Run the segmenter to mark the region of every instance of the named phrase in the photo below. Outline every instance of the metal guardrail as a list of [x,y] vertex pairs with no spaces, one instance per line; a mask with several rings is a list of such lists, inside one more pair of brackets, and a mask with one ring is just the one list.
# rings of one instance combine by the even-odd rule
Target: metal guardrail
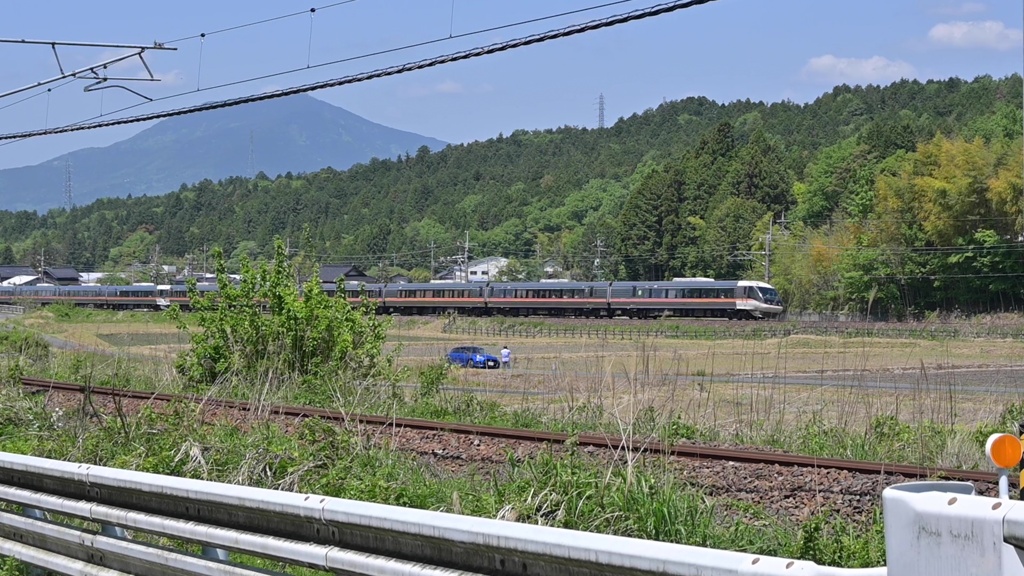
[[[247,487],[0,453],[0,501],[22,507],[23,515],[0,510],[0,553],[57,573],[109,575],[126,574],[166,575],[183,574],[256,575],[268,572],[229,561],[226,551],[342,574],[455,576],[475,574],[531,576],[692,575],[717,576],[751,574],[767,575],[880,576],[887,574],[886,568],[856,569],[830,568],[803,561],[605,535],[295,493]],[[154,544],[141,533],[206,547],[206,556]],[[128,540],[126,530],[132,531],[136,538]]]
[[24,314],[25,310],[24,306],[6,305],[0,305],[0,314],[13,314],[20,315]]

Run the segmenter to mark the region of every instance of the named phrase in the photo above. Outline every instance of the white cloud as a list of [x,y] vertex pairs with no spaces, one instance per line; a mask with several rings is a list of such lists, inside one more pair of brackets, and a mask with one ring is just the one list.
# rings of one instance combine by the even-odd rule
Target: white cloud
[[1007,28],[1002,22],[989,20],[990,21],[973,21],[969,22],[959,21],[936,24],[929,32],[928,36],[931,41],[940,44],[963,48],[986,48],[998,50],[1007,50],[1019,47],[1024,43],[1024,33],[1021,29]]
[[467,89],[467,87],[461,83],[451,80],[445,80],[436,84],[428,85],[414,84],[405,86],[400,89],[401,94],[408,97],[422,97],[440,94],[445,95],[462,94],[471,90],[475,91],[479,91],[480,87]]
[[934,12],[945,15],[958,16],[983,12],[987,9],[985,4],[978,2],[966,2],[952,5],[947,5],[936,9]]
[[447,94],[453,94],[462,93],[464,89],[461,83],[449,80],[446,80],[436,85],[432,88],[436,93]]
[[829,54],[811,58],[802,70],[805,78],[833,83],[845,83],[860,84],[889,82],[911,77],[916,73],[914,67],[906,62],[898,60],[894,61],[880,56],[874,56],[870,58],[842,58]]

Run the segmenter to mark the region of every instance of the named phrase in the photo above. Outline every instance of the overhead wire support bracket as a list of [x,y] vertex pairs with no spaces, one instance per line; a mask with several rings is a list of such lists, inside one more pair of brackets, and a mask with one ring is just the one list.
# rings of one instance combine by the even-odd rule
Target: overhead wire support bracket
[[[148,50],[169,50],[174,51],[178,48],[166,46],[162,43],[155,42],[151,45],[102,43],[54,41],[15,39],[0,38],[0,43],[6,43],[40,45],[49,45],[53,51],[58,67],[60,75],[0,94],[0,99],[29,90],[44,86],[66,78],[88,79],[97,81],[82,89],[86,92],[97,90],[96,86],[111,80],[118,81],[160,81],[155,76],[144,58],[144,53]],[[69,46],[115,48],[125,48],[134,51],[114,57],[95,64],[67,72],[65,72],[57,51],[57,46]],[[107,77],[104,71],[110,66],[136,57],[139,58],[149,77],[136,78],[132,77]],[[122,86],[107,86],[106,88],[122,88],[150,101],[151,99],[135,91]]]

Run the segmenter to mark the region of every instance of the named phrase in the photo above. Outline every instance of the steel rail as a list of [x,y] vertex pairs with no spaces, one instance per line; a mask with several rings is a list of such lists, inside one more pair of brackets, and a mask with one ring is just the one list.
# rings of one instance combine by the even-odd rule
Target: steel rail
[[21,377],[21,384],[26,387],[53,391],[96,394],[118,398],[170,402],[183,400],[215,407],[303,418],[313,417],[331,421],[348,422],[386,427],[445,432],[521,441],[563,443],[573,442],[577,445],[605,449],[621,449],[686,458],[823,469],[834,469],[863,474],[898,475],[910,478],[937,478],[952,480],[996,483],[999,476],[994,472],[977,471],[894,463],[829,458],[737,448],[711,447],[688,443],[672,444],[609,435],[591,434],[570,435],[565,433],[435,421],[421,419],[359,414],[306,406],[257,405],[244,401],[218,399],[195,395],[183,395],[85,385],[38,378]]

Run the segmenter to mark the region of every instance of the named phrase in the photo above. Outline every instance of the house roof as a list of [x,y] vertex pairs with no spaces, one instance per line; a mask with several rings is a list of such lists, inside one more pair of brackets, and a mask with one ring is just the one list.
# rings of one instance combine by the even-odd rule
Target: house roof
[[77,270],[71,267],[58,267],[56,268],[45,268],[45,273],[56,279],[63,280],[79,280],[80,276]]
[[500,264],[502,265],[507,264],[508,260],[507,258],[497,256],[493,256],[475,260],[470,262],[468,266],[471,268],[479,266],[494,264]]
[[361,270],[354,265],[340,264],[332,264],[322,266],[319,273],[321,282],[330,283],[336,283],[340,278],[343,281],[352,281],[375,282],[375,279],[367,275]]
[[26,266],[0,266],[0,280],[4,280],[23,275],[36,276],[37,272],[30,267]]
[[0,285],[7,286],[23,286],[39,279],[38,275],[32,274],[34,275],[19,275],[3,280]]

